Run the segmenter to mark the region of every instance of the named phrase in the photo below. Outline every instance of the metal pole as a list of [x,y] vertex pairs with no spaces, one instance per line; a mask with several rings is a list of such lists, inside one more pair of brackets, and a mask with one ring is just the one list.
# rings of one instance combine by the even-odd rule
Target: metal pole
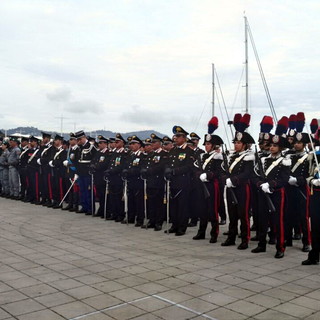
[[145,179],[143,179],[144,183],[144,224],[147,231],[148,226],[147,209],[147,180]]
[[95,214],[94,201],[94,177],[92,172],[91,177],[91,204],[92,214],[92,218]]
[[167,213],[166,211],[167,217],[166,217],[167,219],[166,227],[167,231],[166,229],[168,236],[169,234],[169,226],[170,210],[170,180],[167,180],[166,183],[166,191],[167,195],[166,193],[167,207]]
[[104,180],[106,181],[105,196],[104,203],[104,220],[108,219],[107,218],[107,201],[109,185],[109,181],[108,179]]
[[59,206],[61,206],[63,202],[69,193],[73,186],[76,181],[75,178],[72,183],[71,184],[71,185],[67,191],[63,198],[59,204]]
[[212,117],[214,116],[215,112],[215,89],[214,68],[214,64],[212,64]]
[[245,83],[246,93],[245,110],[246,113],[248,113],[248,33],[247,22],[247,18],[248,17],[244,16],[245,24],[245,67],[246,75],[245,73],[246,79],[246,85]]

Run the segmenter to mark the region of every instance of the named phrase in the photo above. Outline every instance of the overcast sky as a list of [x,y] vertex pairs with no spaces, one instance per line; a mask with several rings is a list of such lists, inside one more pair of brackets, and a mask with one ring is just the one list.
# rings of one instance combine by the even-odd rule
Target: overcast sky
[[[215,65],[230,118],[237,112],[243,112],[245,107],[244,70],[244,26],[243,11],[247,15],[278,117],[304,111],[309,121],[313,117],[320,117],[319,101],[320,65],[320,2],[308,0],[257,1],[177,0],[1,0],[0,5],[0,35],[1,39],[0,66],[1,93],[0,98],[0,127],[7,129],[19,126],[34,126],[44,130],[60,130],[60,116],[64,115],[63,128],[65,132],[82,129],[89,131],[101,129],[123,132],[152,129],[171,135],[172,125],[179,124],[190,132],[195,130],[202,135],[207,131],[207,123],[211,116],[212,84],[211,63]],[[252,50],[249,50],[249,111],[252,115],[251,132],[256,135],[263,115],[270,113]],[[223,107],[220,96],[216,101],[216,114],[221,122],[216,134],[224,135],[223,120],[218,106]]]

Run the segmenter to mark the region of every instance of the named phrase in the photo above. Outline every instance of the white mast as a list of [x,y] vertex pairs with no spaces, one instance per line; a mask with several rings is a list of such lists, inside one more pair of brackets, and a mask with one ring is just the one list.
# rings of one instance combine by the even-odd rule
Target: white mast
[[215,107],[215,98],[214,93],[215,89],[214,74],[214,64],[212,64],[212,116],[213,118],[215,111],[214,113],[215,109],[214,111]]
[[246,90],[245,110],[246,113],[248,113],[248,35],[247,22],[247,18],[248,17],[244,16],[245,24],[245,70],[246,82],[245,86]]

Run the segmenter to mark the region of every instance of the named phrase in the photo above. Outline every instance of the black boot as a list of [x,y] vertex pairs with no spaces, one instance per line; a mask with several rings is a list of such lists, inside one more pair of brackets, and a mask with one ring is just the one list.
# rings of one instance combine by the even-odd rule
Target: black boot
[[205,239],[205,233],[200,231],[198,231],[198,232],[193,238],[193,240],[196,240]]
[[231,246],[235,245],[235,240],[233,240],[229,238],[227,238],[227,240],[225,242],[221,243],[221,246]]

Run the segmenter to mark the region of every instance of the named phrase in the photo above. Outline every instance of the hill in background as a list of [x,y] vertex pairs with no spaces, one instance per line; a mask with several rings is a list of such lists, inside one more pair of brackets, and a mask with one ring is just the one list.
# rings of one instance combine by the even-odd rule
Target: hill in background
[[[5,131],[4,129],[0,129],[4,134],[6,132],[6,135],[9,136],[13,134],[18,134],[30,136],[32,135],[35,136],[42,136],[41,131],[43,130],[33,127],[19,127],[11,129]],[[121,134],[125,139],[129,136],[136,135],[141,139],[145,139],[149,137],[151,133],[155,133],[157,135],[161,137],[165,135],[161,133],[156,131],[148,130],[145,130],[141,131],[131,132],[121,133]],[[86,134],[96,138],[98,135],[102,135],[107,138],[114,137],[115,137],[116,133],[111,131],[105,130],[98,130],[96,131],[86,132]],[[45,132],[50,133],[54,136],[56,133],[60,134],[60,132],[45,131]],[[64,138],[67,139],[69,138],[69,132],[67,133],[63,133]]]

